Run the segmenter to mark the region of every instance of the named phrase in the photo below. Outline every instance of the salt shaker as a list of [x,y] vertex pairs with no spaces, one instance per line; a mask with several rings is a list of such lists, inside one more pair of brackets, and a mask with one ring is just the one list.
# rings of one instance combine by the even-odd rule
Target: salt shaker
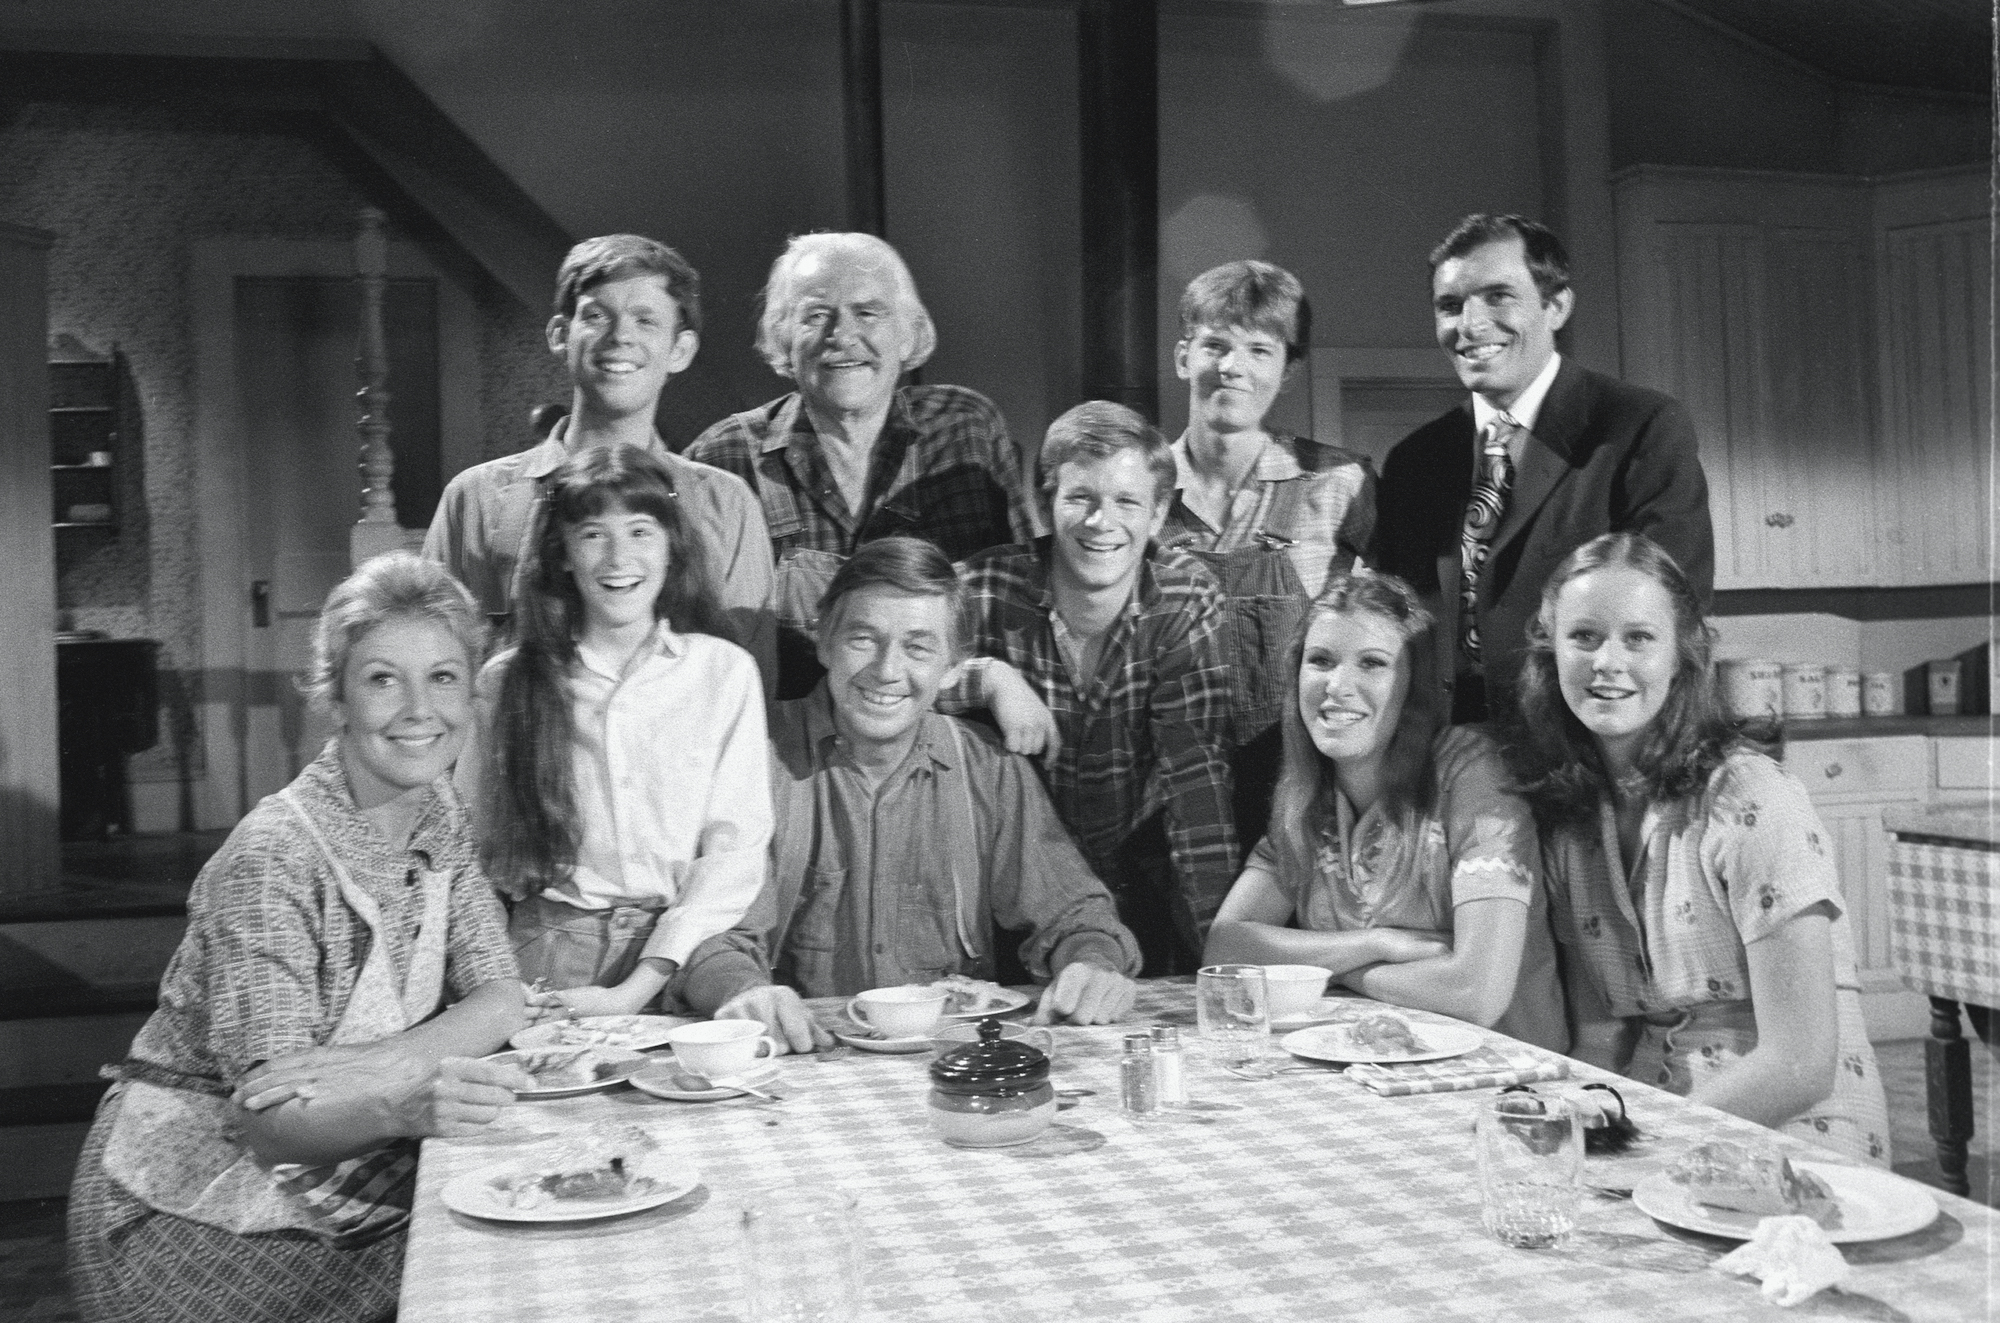
[[1151,1035],[1142,1032],[1123,1035],[1124,1054],[1121,1064],[1121,1107],[1129,1114],[1148,1114],[1154,1112],[1158,1106]]
[[1168,1025],[1156,1025],[1150,1029],[1151,1050],[1158,1105],[1165,1106],[1185,1104],[1188,1100],[1184,1071],[1184,1054],[1177,1027]]

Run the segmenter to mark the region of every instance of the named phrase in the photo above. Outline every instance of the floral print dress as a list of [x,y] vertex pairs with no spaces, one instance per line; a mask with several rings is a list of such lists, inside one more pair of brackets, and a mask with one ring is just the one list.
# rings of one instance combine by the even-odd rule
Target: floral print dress
[[1641,1035],[1625,1074],[1682,1096],[1757,1046],[1746,949],[1813,905],[1827,903],[1835,910],[1832,933],[1838,1029],[1836,1080],[1830,1096],[1780,1127],[1821,1146],[1886,1167],[1890,1162],[1886,1101],[1862,1016],[1852,937],[1825,830],[1799,782],[1762,754],[1739,750],[1719,765],[1702,794],[1684,802],[1654,804],[1645,815],[1638,854],[1629,876],[1622,864],[1614,806],[1602,802],[1595,830],[1569,826],[1544,833],[1545,869],[1560,943],[1572,978],[1591,978],[1614,1016],[1640,1021]]

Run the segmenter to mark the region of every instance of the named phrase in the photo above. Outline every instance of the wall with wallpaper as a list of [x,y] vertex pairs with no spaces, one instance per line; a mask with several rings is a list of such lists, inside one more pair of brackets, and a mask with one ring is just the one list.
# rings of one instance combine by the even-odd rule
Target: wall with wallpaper
[[[363,198],[313,144],[221,113],[30,102],[0,109],[0,217],[57,234],[49,259],[49,328],[101,353],[116,346],[125,368],[122,451],[125,517],[116,536],[69,533],[59,547],[58,605],[78,627],[162,641],[162,744],[134,761],[136,779],[174,779],[186,757],[198,776],[200,752],[191,727],[201,681],[200,588],[197,547],[193,367],[186,268],[189,242],[215,238],[350,239]],[[482,330],[482,412],[493,454],[518,446],[530,405],[555,397],[537,318],[502,299],[485,303]]]

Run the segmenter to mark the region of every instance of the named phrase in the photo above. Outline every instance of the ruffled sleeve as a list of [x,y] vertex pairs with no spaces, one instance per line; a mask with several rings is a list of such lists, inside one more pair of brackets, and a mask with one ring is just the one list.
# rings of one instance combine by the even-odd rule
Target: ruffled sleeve
[[1451,727],[1440,735],[1435,750],[1439,791],[1437,810],[1451,863],[1450,895],[1453,908],[1474,900],[1500,898],[1531,904],[1539,877],[1539,845],[1528,802],[1513,792],[1498,746],[1487,734],[1473,727]]

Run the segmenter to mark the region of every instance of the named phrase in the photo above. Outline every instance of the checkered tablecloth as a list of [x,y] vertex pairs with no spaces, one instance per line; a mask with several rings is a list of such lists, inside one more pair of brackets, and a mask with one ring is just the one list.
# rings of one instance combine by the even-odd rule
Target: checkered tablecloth
[[1989,1007],[2000,1007],[2000,852],[1897,839],[1891,842],[1889,853],[1890,960],[1909,986],[1926,994]]
[[[1191,1041],[1189,1075],[1196,1099],[1233,1108],[1137,1122],[1117,1110],[1118,1027],[1056,1029],[1056,1083],[1095,1090],[1042,1139],[1011,1150],[950,1149],[926,1128],[927,1058],[851,1054],[837,1060],[789,1059],[783,1069],[784,1104],[665,1102],[629,1089],[512,1110],[499,1136],[426,1143],[404,1278],[401,1323],[553,1323],[557,1320],[741,1320],[735,1202],[744,1189],[777,1181],[838,1188],[854,1197],[870,1248],[870,1321],[904,1323],[1366,1319],[1386,1323],[1465,1319],[1658,1320],[1795,1317],[1763,1302],[1753,1282],[1708,1271],[1731,1243],[1668,1230],[1622,1200],[1586,1194],[1576,1235],[1557,1251],[1509,1250],[1482,1233],[1470,1129],[1479,1093],[1379,1097],[1332,1071],[1244,1083],[1213,1067]],[[702,1168],[702,1186],[681,1201],[623,1219],[565,1226],[492,1224],[449,1212],[438,1192],[451,1177],[510,1160],[529,1137],[608,1118],[642,1123]],[[1846,1317],[1960,1321],[1992,1317],[1997,1226],[1992,1211],[1940,1192],[1944,1216],[1925,1232],[1880,1246],[1851,1248],[1850,1296],[1821,1299]],[[1695,1141],[1774,1134],[1633,1082],[1618,1082],[1647,1141],[1628,1159],[1590,1159],[1587,1181],[1621,1185]],[[1144,986],[1136,1018],[1192,1027],[1192,987],[1172,981]],[[1600,1075],[1578,1065],[1573,1084]]]

